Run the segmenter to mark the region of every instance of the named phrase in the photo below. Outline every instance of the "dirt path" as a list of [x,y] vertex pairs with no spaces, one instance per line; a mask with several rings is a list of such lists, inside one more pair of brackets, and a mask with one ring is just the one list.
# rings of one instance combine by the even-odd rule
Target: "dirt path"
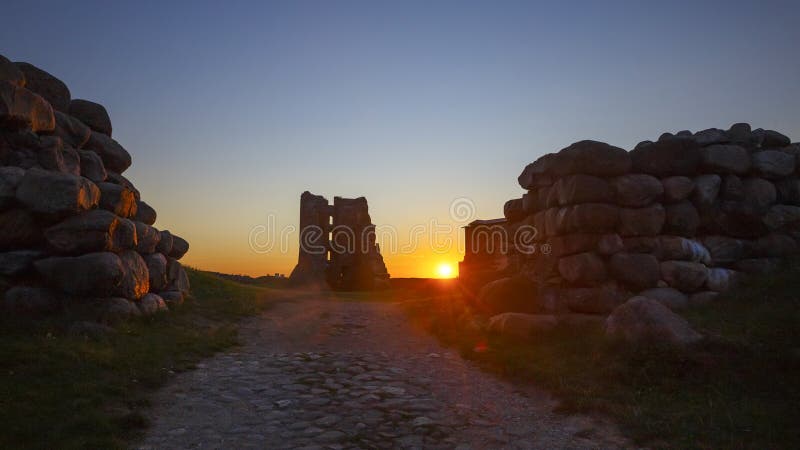
[[553,414],[554,401],[545,393],[529,388],[519,389],[476,368],[426,334],[408,324],[397,304],[316,299],[284,302],[259,317],[245,321],[241,331],[245,346],[207,360],[196,370],[179,375],[155,397],[151,414],[152,427],[139,448],[332,448],[456,448],[460,449],[531,448],[618,448],[626,445],[610,425],[585,417]]

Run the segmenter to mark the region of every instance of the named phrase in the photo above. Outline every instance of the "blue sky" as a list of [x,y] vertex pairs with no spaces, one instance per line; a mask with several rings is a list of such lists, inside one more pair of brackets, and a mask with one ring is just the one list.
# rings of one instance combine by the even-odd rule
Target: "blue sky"
[[[448,222],[448,206],[456,196],[474,200],[479,218],[500,217],[504,201],[523,194],[515,179],[526,163],[578,140],[591,138],[627,148],[667,131],[724,127],[741,120],[800,139],[800,26],[799,2],[351,2],[133,2],[29,1],[4,4],[4,25],[0,29],[0,55],[36,64],[67,82],[74,96],[102,102],[111,113],[115,136],[135,157],[128,174],[159,213],[158,225],[188,237],[193,247],[186,261],[204,268],[253,274],[290,271],[296,257],[293,248],[286,254],[255,254],[248,249],[248,231],[274,213],[280,225],[297,224],[299,194],[305,189],[328,196],[367,196],[374,222],[404,228],[434,218]],[[387,256],[390,271],[403,275],[425,275],[430,269],[417,256]]]

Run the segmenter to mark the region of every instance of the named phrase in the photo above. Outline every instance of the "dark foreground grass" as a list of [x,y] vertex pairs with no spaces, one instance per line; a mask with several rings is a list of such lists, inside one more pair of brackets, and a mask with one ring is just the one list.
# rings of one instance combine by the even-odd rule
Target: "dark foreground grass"
[[410,315],[448,344],[459,348],[462,354],[494,372],[520,382],[530,382],[550,390],[561,400],[563,412],[600,412],[615,419],[624,433],[640,444],[668,448],[750,448],[755,449],[800,448],[800,267],[796,264],[777,274],[759,278],[712,304],[686,313],[692,325],[710,337],[702,343],[687,349],[633,346],[607,340],[599,326],[573,330],[562,329],[522,342],[488,336],[469,323],[467,310],[457,293],[407,303]]
[[120,325],[115,333],[97,340],[69,335],[64,319],[44,322],[0,320],[0,448],[10,449],[31,448],[53,449],[86,448],[123,448],[148,425],[142,409],[148,406],[147,394],[168,380],[172,374],[191,368],[196,361],[237,343],[236,320],[266,308],[279,294],[272,290],[238,284],[200,271],[188,270],[195,298],[169,313]]

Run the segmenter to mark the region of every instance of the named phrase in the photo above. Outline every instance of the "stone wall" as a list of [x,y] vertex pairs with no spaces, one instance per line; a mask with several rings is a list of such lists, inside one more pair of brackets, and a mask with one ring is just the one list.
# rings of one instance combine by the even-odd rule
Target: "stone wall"
[[665,133],[655,142],[643,141],[630,151],[595,141],[582,141],[542,157],[525,167],[517,182],[528,191],[520,198],[508,201],[504,208],[510,240],[523,229],[536,233],[526,246],[515,240],[505,274],[514,276],[515,289],[510,289],[511,279],[501,280],[486,285],[479,301],[482,307],[498,312],[556,313],[561,312],[606,315],[635,295],[657,300],[674,310],[710,301],[720,292],[731,288],[749,274],[766,272],[775,268],[783,257],[798,254],[800,234],[800,146],[776,131],[755,129],[741,122],[726,130],[712,129],[696,132]]
[[154,227],[157,212],[141,199],[140,193],[123,174],[132,162],[131,155],[113,138],[111,121],[104,106],[86,100],[72,99],[67,85],[48,73],[28,63],[12,63],[0,55],[0,291],[4,313],[40,315],[63,312],[79,312],[91,315],[97,320],[109,322],[130,316],[153,313],[181,303],[189,293],[189,284],[186,272],[178,261],[189,249],[189,244],[182,238]]

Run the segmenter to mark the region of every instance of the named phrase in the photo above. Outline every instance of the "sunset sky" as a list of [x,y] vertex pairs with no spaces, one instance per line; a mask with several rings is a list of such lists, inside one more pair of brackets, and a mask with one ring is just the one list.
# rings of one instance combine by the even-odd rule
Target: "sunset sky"
[[[156,226],[176,232],[192,243],[184,262],[203,269],[254,275],[290,272],[296,260],[297,232],[288,234],[288,248],[283,252],[279,241],[270,252],[254,251],[249,242],[252,229],[275,217],[276,239],[285,227],[298,225],[299,195],[306,189],[329,198],[367,196],[374,223],[396,228],[401,248],[415,225],[453,225],[452,240],[465,221],[452,220],[449,207],[456,198],[467,198],[477,209],[469,218],[500,218],[504,201],[523,194],[515,179],[527,163],[580,139],[596,139],[627,148],[667,131],[724,127],[740,121],[778,130],[800,141],[800,6],[799,2],[566,2],[310,2],[127,2],[25,2],[5,3],[0,31],[0,54],[37,65],[65,81],[75,97],[104,103],[112,118],[115,138],[133,154],[134,164],[126,173],[159,214]],[[460,260],[457,247],[438,255],[426,244],[407,252],[383,252],[392,276],[434,276],[442,263]]]

